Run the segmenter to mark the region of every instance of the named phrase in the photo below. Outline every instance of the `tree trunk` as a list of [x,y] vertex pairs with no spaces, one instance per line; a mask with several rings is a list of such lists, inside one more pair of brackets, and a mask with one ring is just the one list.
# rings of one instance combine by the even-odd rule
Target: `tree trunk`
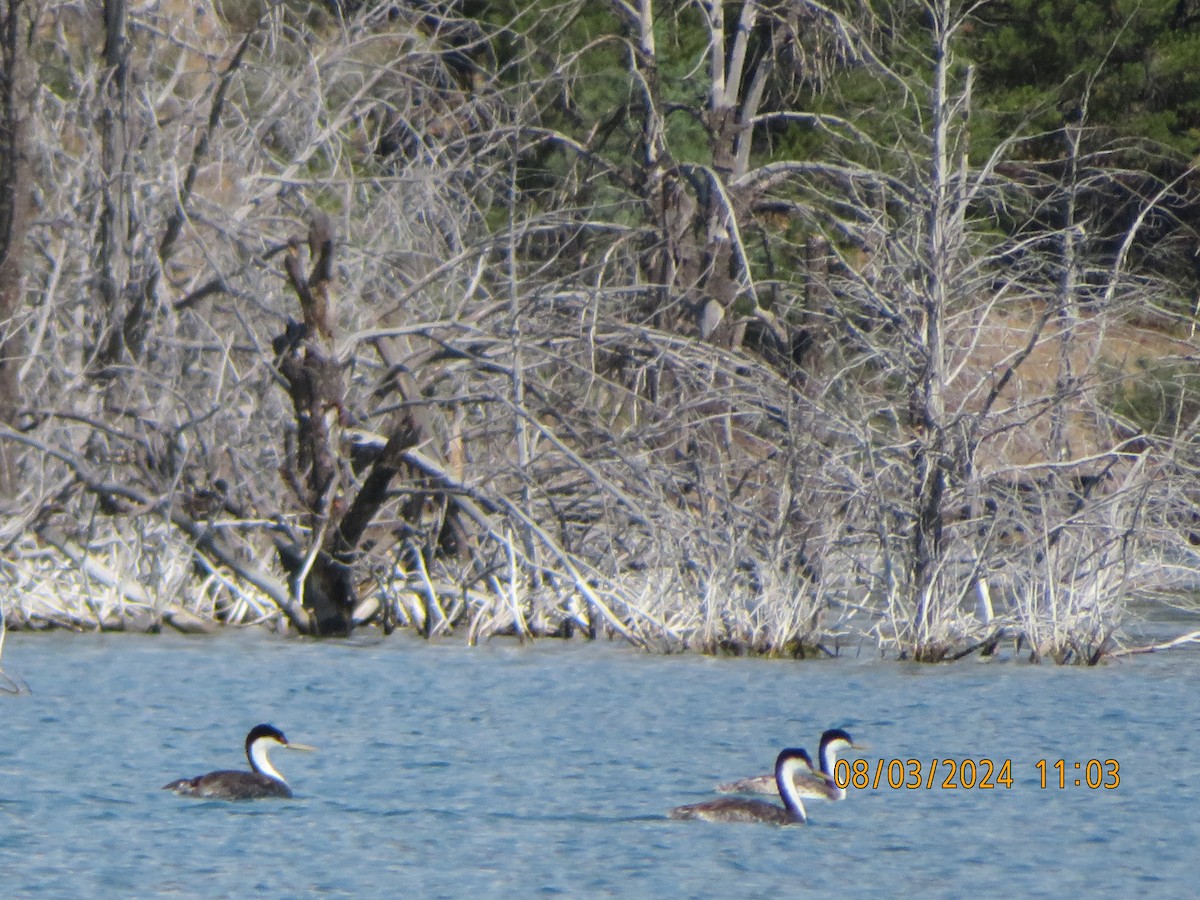
[[[0,322],[6,323],[0,341],[0,423],[15,427],[19,404],[18,370],[23,353],[17,313],[22,301],[24,260],[31,187],[25,121],[31,97],[31,78],[27,49],[27,22],[21,0],[8,0],[0,5],[0,95],[0,249]],[[13,444],[0,444],[0,498],[12,498],[15,482]]]

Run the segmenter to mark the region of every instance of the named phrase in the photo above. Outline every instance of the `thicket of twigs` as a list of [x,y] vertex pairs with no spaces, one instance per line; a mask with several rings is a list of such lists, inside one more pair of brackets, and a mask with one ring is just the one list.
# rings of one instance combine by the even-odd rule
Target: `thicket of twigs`
[[[613,34],[640,50],[630,75],[647,139],[629,166],[543,119],[545,93],[569,97],[588,60],[566,56],[546,85],[515,84],[489,52],[496,37],[429,4],[391,4],[340,16],[291,4],[162,4],[136,7],[56,4],[37,9],[26,130],[33,171],[23,299],[8,325],[22,404],[2,433],[15,473],[6,507],[3,610],[8,626],[205,629],[217,623],[288,626],[307,634],[342,634],[362,624],[413,627],[428,635],[618,636],[644,648],[812,655],[865,646],[928,661],[1015,646],[1037,658],[1092,662],[1121,647],[1120,629],[1131,599],[1194,585],[1191,412],[1170,416],[1174,433],[1151,433],[1120,410],[1130,372],[1104,348],[1133,345],[1129,311],[1164,289],[1148,260],[1090,260],[1070,219],[1053,228],[996,230],[997,215],[1040,223],[1046,203],[1069,207],[1084,178],[1060,191],[1001,173],[1000,158],[967,170],[963,139],[970,86],[934,92],[932,125],[910,167],[775,159],[739,149],[749,130],[711,128],[713,142],[728,141],[731,172],[673,161],[651,82],[652,4]],[[1183,332],[1166,341],[1165,313],[1155,334],[1180,360],[1165,407],[1188,404],[1192,345]],[[729,106],[749,122],[766,102],[749,67]],[[826,60],[866,60],[864,28],[827,52]],[[775,23],[772,4],[737,3],[731,12]],[[1148,212],[1187,192],[1175,183],[1143,201]],[[752,65],[734,46],[719,65]]]

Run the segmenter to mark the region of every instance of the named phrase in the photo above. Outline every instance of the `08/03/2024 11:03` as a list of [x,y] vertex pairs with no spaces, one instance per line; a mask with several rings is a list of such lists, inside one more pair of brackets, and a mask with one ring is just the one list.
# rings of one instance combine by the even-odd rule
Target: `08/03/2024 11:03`
[[[876,759],[873,766],[868,760],[860,758],[853,760],[838,760],[833,770],[833,780],[838,787],[909,789],[980,789],[1011,788],[1014,783],[1012,760],[934,758],[926,763],[918,759]],[[1120,763],[1112,758],[1080,761],[1039,759],[1034,765],[1038,775],[1038,784],[1041,789],[1077,787],[1112,790],[1120,786]]]

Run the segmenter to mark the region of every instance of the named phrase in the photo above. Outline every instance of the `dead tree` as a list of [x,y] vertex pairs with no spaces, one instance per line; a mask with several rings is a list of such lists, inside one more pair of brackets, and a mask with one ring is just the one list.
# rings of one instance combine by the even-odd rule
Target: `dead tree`
[[308,243],[313,267],[305,274],[297,240],[290,241],[285,263],[287,278],[300,303],[303,322],[289,320],[284,333],[275,339],[276,365],[284,379],[293,405],[296,426],[293,447],[280,473],[305,511],[303,523],[311,536],[307,546],[296,538],[276,538],[276,548],[293,590],[310,614],[309,631],[321,635],[350,633],[356,593],[346,552],[337,553],[337,537],[346,506],[343,492],[348,486],[338,448],[344,393],[343,375],[333,352],[334,312],[329,301],[332,295],[334,242],[328,217],[320,213],[314,217]]
[[[31,186],[25,124],[30,90],[30,80],[24,7],[20,0],[10,0],[0,6],[0,321],[5,324],[0,336],[0,422],[11,426],[15,423],[19,402],[17,374],[22,355],[19,349],[20,337],[14,320],[22,298],[25,247]],[[0,497],[10,497],[13,486],[13,473],[8,444],[0,444]]]
[[354,574],[359,546],[371,522],[391,498],[390,485],[400,475],[409,482],[409,499],[402,509],[403,520],[415,529],[430,495],[441,494],[446,508],[436,547],[444,553],[461,553],[470,547],[457,502],[439,489],[436,478],[413,463],[406,453],[423,442],[429,428],[415,407],[405,408],[393,418],[383,446],[360,447],[361,485],[350,499],[355,476],[340,433],[347,420],[344,376],[334,350],[336,322],[333,227],[327,215],[316,213],[307,239],[311,270],[305,274],[298,240],[290,241],[285,267],[289,284],[299,300],[303,322],[289,321],[285,332],[274,340],[276,363],[291,398],[295,419],[294,443],[281,475],[305,510],[304,523],[310,536],[307,545],[293,536],[276,538],[276,548],[293,590],[309,614],[308,632],[320,635],[350,634],[358,598]]

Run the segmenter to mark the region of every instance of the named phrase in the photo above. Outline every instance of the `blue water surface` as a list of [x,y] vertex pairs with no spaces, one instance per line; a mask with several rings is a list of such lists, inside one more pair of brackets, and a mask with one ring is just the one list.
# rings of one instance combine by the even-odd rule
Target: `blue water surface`
[[[1200,723],[1195,653],[1143,656],[1093,669],[1034,666],[1012,660],[927,666],[851,658],[803,662],[649,656],[619,645],[498,640],[477,648],[398,636],[317,643],[246,633],[213,637],[9,634],[3,669],[29,683],[31,694],[0,697],[0,895],[11,897],[326,895],[335,897],[722,896],[794,895],[798,893],[1049,896],[1193,890],[1198,829],[1194,754]],[[673,805],[708,799],[718,781],[767,771],[783,745],[815,746],[822,728],[844,726],[869,747],[860,754],[873,775],[877,761],[917,759],[926,774],[933,759],[1009,761],[1013,787],[891,789],[885,777],[839,803],[812,801],[808,826],[787,828],[672,821],[664,814]],[[244,765],[243,736],[257,722],[271,722],[318,754],[276,752],[273,758],[295,790],[295,800],[235,804],[187,800],[159,790],[170,779]],[[1074,786],[1090,760],[1118,760],[1120,784],[1114,791]],[[1057,759],[1066,760],[1067,789],[1057,788]],[[1043,789],[1036,763],[1044,758],[1050,783]]]

